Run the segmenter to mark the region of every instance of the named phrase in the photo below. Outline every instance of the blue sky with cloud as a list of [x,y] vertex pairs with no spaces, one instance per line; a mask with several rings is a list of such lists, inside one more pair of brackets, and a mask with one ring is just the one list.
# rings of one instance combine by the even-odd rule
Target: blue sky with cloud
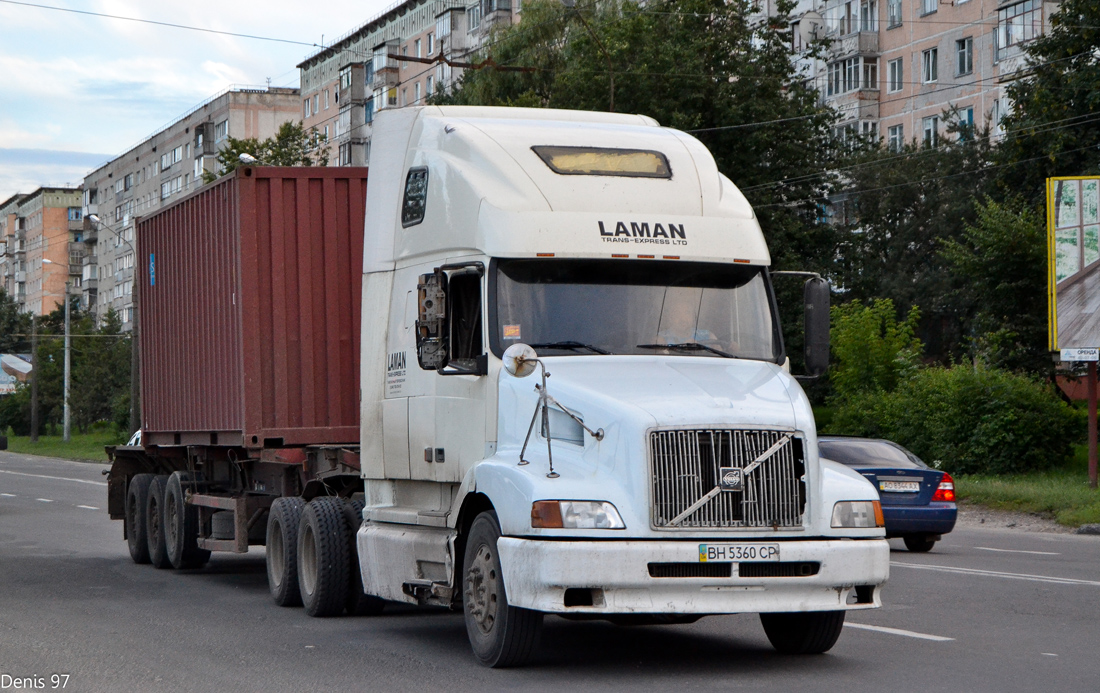
[[[299,86],[297,63],[320,48],[214,34],[37,8],[0,1],[0,201],[45,184],[79,184],[87,172],[131,147],[215,94],[232,85],[264,85],[269,77],[273,86]],[[325,0],[307,3],[284,0],[238,0],[226,1],[197,0],[184,4],[156,3],[138,0],[26,0],[39,4],[321,45],[349,32],[391,4],[393,0]]]

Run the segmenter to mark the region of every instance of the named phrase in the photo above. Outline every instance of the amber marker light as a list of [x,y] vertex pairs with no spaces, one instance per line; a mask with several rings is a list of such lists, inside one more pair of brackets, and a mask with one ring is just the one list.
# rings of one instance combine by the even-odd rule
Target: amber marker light
[[554,257],[556,253],[536,253],[537,257]]
[[611,257],[614,258],[629,258],[629,254],[612,254]]
[[751,262],[750,260],[746,259],[736,259],[735,257],[734,261],[735,263],[746,264],[750,264]]
[[679,260],[680,256],[665,255],[664,257],[663,255],[663,259],[668,260]]
[[877,527],[885,527],[885,522],[883,513],[881,503],[880,501],[874,501],[873,504],[874,511],[874,515]]
[[532,528],[563,528],[563,524],[559,502],[555,500],[551,501],[535,501],[532,506],[531,515]]

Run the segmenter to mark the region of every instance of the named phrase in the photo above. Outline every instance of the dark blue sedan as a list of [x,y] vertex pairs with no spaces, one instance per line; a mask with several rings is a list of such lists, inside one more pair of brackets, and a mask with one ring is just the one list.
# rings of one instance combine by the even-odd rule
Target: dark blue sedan
[[901,537],[910,552],[928,552],[940,538],[954,528],[957,512],[953,479],[948,473],[931,468],[915,455],[898,444],[886,440],[848,437],[821,437],[819,441],[819,453],[822,458],[841,463],[859,472],[878,489],[885,521],[887,537]]

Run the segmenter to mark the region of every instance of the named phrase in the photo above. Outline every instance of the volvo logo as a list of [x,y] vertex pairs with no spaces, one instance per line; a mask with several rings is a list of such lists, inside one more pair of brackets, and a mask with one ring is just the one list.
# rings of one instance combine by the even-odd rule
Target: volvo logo
[[719,486],[724,491],[742,491],[742,469],[734,467],[721,467],[719,470]]

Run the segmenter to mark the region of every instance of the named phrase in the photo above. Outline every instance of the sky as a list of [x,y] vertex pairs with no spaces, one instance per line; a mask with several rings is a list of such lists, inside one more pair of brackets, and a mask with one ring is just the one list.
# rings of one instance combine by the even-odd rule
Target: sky
[[393,0],[262,0],[191,0],[185,4],[129,0],[25,0],[28,3],[298,42],[302,44],[261,40],[64,12],[0,0],[0,202],[43,185],[79,185],[88,172],[119,155],[229,86],[279,86],[300,86],[296,64],[366,22],[393,4]]

